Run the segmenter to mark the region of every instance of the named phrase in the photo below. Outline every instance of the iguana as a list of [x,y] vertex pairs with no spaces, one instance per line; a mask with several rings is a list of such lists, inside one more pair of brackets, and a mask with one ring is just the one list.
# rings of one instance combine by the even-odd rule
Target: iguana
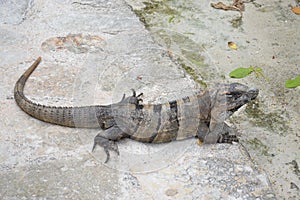
[[42,105],[34,102],[27,98],[23,92],[26,81],[41,61],[40,56],[25,72],[16,83],[14,90],[14,97],[17,104],[24,112],[37,119],[50,123],[69,127],[92,128],[99,128],[103,129],[94,139],[94,144],[92,150],[98,145],[103,147],[107,156],[106,162],[110,159],[109,150],[114,151],[119,155],[118,148],[116,142],[123,138],[130,138],[137,141],[152,143],[161,143],[184,139],[197,136],[201,142],[210,144],[215,143],[230,143],[233,141],[238,141],[236,136],[232,134],[232,130],[224,121],[243,105],[256,98],[258,94],[258,90],[238,83],[224,84],[219,84],[215,87],[209,90],[199,91],[197,94],[166,102],[162,104],[142,104],[142,93],[138,95],[133,89],[133,95],[128,97],[124,95],[120,102],[114,103],[110,105],[97,105],[77,107],[61,107]]

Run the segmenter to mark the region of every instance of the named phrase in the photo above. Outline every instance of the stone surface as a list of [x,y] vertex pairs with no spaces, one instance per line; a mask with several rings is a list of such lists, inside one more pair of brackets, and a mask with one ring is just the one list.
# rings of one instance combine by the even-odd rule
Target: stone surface
[[[159,102],[177,98],[191,93],[201,87],[202,82],[218,82],[224,70],[227,74],[233,67],[233,61],[247,59],[246,40],[240,40],[245,45],[242,56],[223,47],[228,38],[236,40],[244,37],[243,31],[224,27],[221,32],[212,22],[212,13],[218,17],[219,23],[234,14],[221,14],[217,11],[209,9],[208,3],[198,3],[195,8],[207,9],[211,14],[206,27],[200,30],[198,26],[193,28],[182,17],[181,21],[165,16],[161,21],[180,22],[173,31],[169,25],[161,38],[150,28],[146,29],[144,25],[133,11],[145,9],[145,4],[139,1],[132,2],[97,0],[74,1],[70,0],[34,1],[23,1],[1,0],[0,5],[0,65],[1,80],[0,91],[0,162],[0,194],[2,199],[184,199],[275,199],[272,187],[265,172],[253,163],[241,145],[221,145],[199,146],[194,139],[162,145],[143,144],[128,140],[119,142],[121,156],[112,155],[111,162],[104,166],[104,152],[99,148],[92,155],[91,150],[94,137],[99,130],[73,129],[47,124],[31,118],[19,109],[13,100],[13,88],[16,80],[38,56],[42,56],[43,61],[27,83],[25,92],[32,100],[51,105],[78,105],[105,104],[118,101],[125,91],[129,95],[131,87],[144,94],[145,103]],[[248,118],[242,110],[237,116],[234,122],[244,137],[256,137],[260,133],[271,134],[265,130],[245,122]],[[284,159],[289,163],[283,167],[292,166],[292,173],[297,173],[297,152]],[[203,66],[200,70],[195,69],[195,73],[191,75],[191,69],[171,60],[170,55],[181,59],[188,66]],[[250,11],[244,14],[246,30],[253,26],[247,19],[252,18],[251,11],[255,10],[254,4],[250,4]],[[251,36],[251,43],[259,44],[267,36],[263,35]],[[262,102],[268,100],[269,91],[275,95],[277,90],[266,91],[262,90]],[[197,45],[212,38],[213,43],[206,45],[207,52]],[[189,9],[181,16],[197,15],[196,10]],[[266,11],[275,9],[267,3],[261,3]],[[189,29],[190,40],[179,31]],[[290,98],[296,95],[299,90],[287,91]],[[209,66],[212,61],[216,61],[212,68],[204,70],[202,74],[198,72]],[[247,78],[246,83],[254,81],[256,86],[264,84]],[[173,45],[173,36],[178,38],[182,41]],[[287,141],[296,139],[292,134],[287,134]],[[249,51],[254,53],[258,46],[253,45]],[[300,187],[297,180],[293,180],[294,188]],[[293,105],[288,105],[288,110],[299,104],[294,101]],[[180,2],[170,8],[182,8]],[[204,14],[194,19],[202,19],[207,19]],[[166,45],[167,38],[171,38],[170,46]],[[230,38],[232,32],[236,33],[236,37]],[[290,115],[297,118],[297,111]],[[277,134],[275,138],[279,140],[283,138]],[[278,54],[289,54],[280,50]],[[265,49],[271,55],[273,50]],[[262,50],[252,56],[264,53]],[[293,53],[290,60],[296,60]],[[298,193],[292,192],[287,198]],[[250,116],[251,120],[255,121],[255,116]],[[288,21],[295,18],[289,15]],[[198,32],[204,36],[192,34]],[[227,66],[223,70],[221,63]],[[288,63],[282,58],[281,63]],[[284,24],[280,20],[277,25]],[[270,165],[262,164],[263,168]],[[213,59],[207,59],[211,54]],[[285,148],[284,142],[280,148]],[[290,147],[292,150],[295,140]],[[199,41],[194,38],[203,39]]]
[[[300,103],[299,99],[300,93],[299,87],[295,89],[289,89],[284,86],[286,80],[297,77],[299,73],[299,29],[300,25],[299,16],[290,11],[292,6],[300,6],[299,1],[291,0],[282,1],[262,0],[248,1],[245,5],[245,11],[241,17],[240,12],[218,10],[211,8],[209,3],[218,2],[209,0],[199,1],[149,1],[128,0],[154,37],[156,41],[168,47],[172,51],[178,52],[192,62],[190,74],[199,73],[207,83],[225,81],[233,82],[237,81],[260,88],[260,93],[256,101],[234,115],[230,121],[234,124],[241,134],[241,142],[249,152],[254,161],[270,175],[271,182],[279,199],[300,199],[300,189],[299,164],[300,160],[299,131]],[[264,76],[258,76],[254,73],[247,77],[239,80],[229,78],[229,73],[239,67],[251,67],[261,67]],[[231,41],[237,44],[237,50],[231,50],[227,44]],[[224,4],[231,4],[232,0],[223,0]]]

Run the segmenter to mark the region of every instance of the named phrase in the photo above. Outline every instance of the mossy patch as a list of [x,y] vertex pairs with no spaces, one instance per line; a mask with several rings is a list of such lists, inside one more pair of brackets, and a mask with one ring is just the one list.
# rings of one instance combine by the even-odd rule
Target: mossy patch
[[[213,80],[220,77],[216,73],[217,71],[210,68],[205,63],[205,58],[201,54],[205,51],[203,45],[197,43],[189,37],[195,34],[190,32],[182,33],[171,30],[175,23],[180,23],[180,19],[184,18],[181,13],[189,8],[182,5],[173,6],[174,2],[167,0],[149,0],[146,2],[144,2],[145,7],[140,10],[133,10],[136,14],[144,24],[147,29],[152,32],[154,40],[159,44],[163,46],[170,51],[174,58],[171,58],[181,67],[198,83],[202,86],[207,87],[207,84],[202,80]],[[200,71],[201,68],[201,73],[197,73]]]
[[285,120],[284,115],[287,114],[283,112],[281,113],[272,112],[268,113],[260,109],[260,103],[257,99],[256,101],[252,101],[248,103],[246,108],[245,111],[246,115],[250,118],[248,119],[257,126],[265,128],[271,131],[280,135],[286,135],[290,131],[290,127],[288,126],[289,122]]
[[235,18],[231,20],[230,21],[231,24],[233,28],[241,28],[243,23],[242,18],[242,16]]
[[257,138],[255,138],[246,142],[251,145],[253,149],[256,149],[256,151],[260,151],[262,155],[266,156],[270,156],[269,151],[269,147],[267,146],[261,141]]
[[[203,51],[203,47],[198,45],[192,40],[188,37],[182,34],[175,32],[169,31],[162,29],[160,29],[154,32],[156,39],[158,43],[163,44],[169,49],[175,48],[180,52],[171,52],[174,58],[170,58],[180,65],[192,78],[202,86],[207,87],[207,84],[202,80],[205,76],[208,80],[208,77],[212,77],[215,75],[210,75],[206,72],[207,66],[204,61],[204,57],[200,55]],[[200,74],[198,71],[199,68],[203,69]]]
[[205,88],[207,88],[207,85],[203,80],[199,79],[199,76],[197,72],[191,67],[183,63],[181,63],[181,66],[193,79],[194,80],[198,83]]
[[175,19],[179,19],[180,17],[181,16],[179,11],[170,7],[167,2],[169,2],[167,0],[163,0],[159,1],[155,0],[151,0],[151,1],[144,2],[142,3],[146,6],[141,10],[134,10],[135,13],[144,24],[146,27],[150,27],[152,25],[154,16],[158,15],[162,17],[163,16],[165,16],[167,18],[165,22],[161,22],[164,23],[171,23],[175,22]]
[[199,55],[200,54],[194,51],[190,51],[189,49],[189,51],[182,49],[182,54],[191,62],[195,65],[199,67],[204,67],[206,66],[204,62],[204,58],[203,57]]

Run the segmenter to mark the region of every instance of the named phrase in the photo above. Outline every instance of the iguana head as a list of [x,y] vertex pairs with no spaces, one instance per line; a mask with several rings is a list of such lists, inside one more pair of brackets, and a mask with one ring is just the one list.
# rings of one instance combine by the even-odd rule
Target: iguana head
[[229,84],[222,84],[220,89],[217,93],[221,96],[217,97],[224,100],[221,102],[225,101],[225,105],[224,106],[226,107],[227,115],[230,116],[242,106],[249,102],[250,101],[256,98],[259,92],[259,90],[253,87],[249,87],[245,85],[238,83],[233,83]]

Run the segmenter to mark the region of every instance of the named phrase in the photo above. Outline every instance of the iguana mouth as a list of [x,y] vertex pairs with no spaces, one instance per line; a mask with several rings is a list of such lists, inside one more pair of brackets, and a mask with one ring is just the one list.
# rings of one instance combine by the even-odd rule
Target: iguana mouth
[[249,87],[242,85],[238,84],[234,84],[234,89],[231,85],[230,90],[226,92],[227,107],[227,111],[231,114],[236,111],[242,106],[249,102],[249,101],[253,100],[258,96],[259,90],[253,87]]
[[252,100],[256,98],[258,96],[259,90],[253,87],[249,88],[248,92],[249,96],[251,99]]

